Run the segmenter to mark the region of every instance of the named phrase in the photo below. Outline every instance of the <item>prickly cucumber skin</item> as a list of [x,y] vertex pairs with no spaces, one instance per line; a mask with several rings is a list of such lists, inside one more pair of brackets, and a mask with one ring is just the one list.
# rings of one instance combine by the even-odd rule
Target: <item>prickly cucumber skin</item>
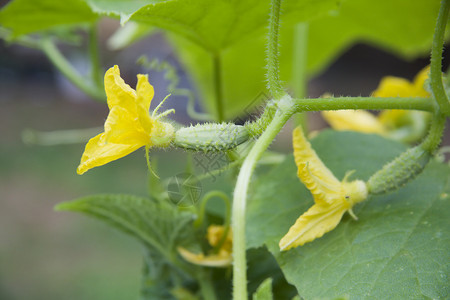
[[173,142],[174,146],[190,150],[207,152],[218,151],[224,151],[232,149],[246,141],[250,138],[248,131],[245,127],[229,123],[223,123],[221,124],[201,124],[179,129],[175,134],[175,138]]
[[387,164],[380,170],[370,177],[367,183],[367,186],[370,194],[384,194],[395,190],[401,187],[421,173],[427,164],[431,157],[431,154],[419,145],[409,149]]

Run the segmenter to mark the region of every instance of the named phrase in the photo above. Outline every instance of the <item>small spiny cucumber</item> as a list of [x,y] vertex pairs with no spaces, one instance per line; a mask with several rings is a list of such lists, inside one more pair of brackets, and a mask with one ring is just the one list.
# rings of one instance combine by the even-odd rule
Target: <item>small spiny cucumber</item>
[[368,189],[370,194],[384,194],[397,189],[401,187],[421,173],[427,164],[431,157],[430,153],[422,148],[420,144],[417,146],[409,149],[387,164],[380,170],[370,177],[367,183]]
[[248,130],[244,126],[236,125],[231,123],[213,124],[208,123],[182,128],[175,132],[175,137],[173,144],[178,147],[190,150],[207,152],[216,151],[224,151],[232,149],[245,142],[250,138]]

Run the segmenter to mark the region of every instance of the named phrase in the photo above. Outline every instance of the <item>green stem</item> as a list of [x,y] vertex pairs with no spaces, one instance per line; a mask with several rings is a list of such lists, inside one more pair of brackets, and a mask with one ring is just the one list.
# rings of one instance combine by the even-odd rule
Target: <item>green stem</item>
[[[284,125],[294,112],[292,109],[280,109],[264,132],[257,140],[243,163],[238,176],[234,194],[232,209],[233,247],[233,299],[240,300],[247,299],[247,277],[245,226],[246,198],[249,184],[253,171],[258,160],[271,143],[275,137],[280,131]],[[283,107],[292,107],[292,103],[288,103]],[[281,105],[285,98],[281,99],[280,103]],[[289,97],[286,102],[291,102]]]
[[[91,77],[94,79],[95,85],[90,85],[88,80],[79,74],[61,53],[50,38],[34,39],[27,36],[22,36],[15,39],[13,42],[19,45],[43,51],[49,59],[63,75],[67,78],[76,86],[92,98],[103,101],[105,100],[105,95],[103,91],[102,78],[101,74]],[[90,34],[90,46],[91,58],[93,66],[93,72],[100,72],[98,65],[97,37],[94,29],[91,29]],[[7,29],[0,28],[0,38],[7,40],[10,38],[10,33]],[[100,83],[97,81],[99,77]]]
[[449,100],[446,95],[443,85],[442,78],[442,57],[444,38],[445,30],[449,15],[450,5],[450,0],[442,0],[436,24],[435,31],[433,39],[431,55],[430,74],[430,83],[433,95],[437,102],[440,108],[441,112],[446,115],[450,115],[450,105]]
[[38,50],[40,50],[41,46],[38,40],[25,35],[24,35],[17,37],[15,37],[12,41],[11,38],[12,35],[10,31],[4,28],[0,28],[0,39],[2,39],[9,43],[13,43],[26,47]]
[[335,110],[352,109],[370,109],[374,110],[389,109],[395,109],[418,110],[433,112],[434,108],[433,102],[430,98],[414,97],[410,98],[390,97],[336,97],[332,98],[325,98],[303,99],[294,99],[297,112],[310,111]]
[[285,93],[280,83],[279,66],[279,55],[278,51],[279,35],[280,14],[281,4],[281,0],[271,0],[271,9],[269,23],[269,28],[267,44],[267,72],[268,88],[272,95],[276,100],[280,99]]
[[440,145],[443,132],[444,131],[446,118],[444,114],[439,113],[433,117],[432,120],[428,135],[422,143],[422,148],[430,153],[434,153],[434,152],[438,147]]
[[198,228],[203,224],[206,212],[206,205],[209,200],[215,197],[219,197],[224,201],[226,208],[226,213],[224,219],[224,223],[223,225],[225,229],[222,236],[220,240],[214,248],[216,253],[218,252],[227,238],[230,225],[231,213],[231,202],[228,196],[224,193],[220,191],[211,191],[204,196],[201,202],[197,220],[194,222],[194,226]]
[[100,66],[99,49],[98,44],[98,34],[96,24],[95,22],[89,29],[89,51],[91,63],[91,77],[93,81],[95,86],[102,90],[104,89],[103,84],[103,74],[102,70]]
[[217,197],[221,198],[224,202],[226,206],[226,210],[225,223],[224,225],[229,225],[230,213],[230,200],[228,196],[224,193],[220,191],[211,191],[205,195],[201,201],[197,219],[194,223],[194,226],[198,228],[199,227],[203,224],[203,222],[205,215],[206,209],[206,205],[211,198]]
[[217,120],[219,123],[224,121],[223,100],[222,78],[221,59],[220,53],[216,54],[214,54],[213,59],[213,65],[215,92],[216,107],[217,113]]
[[[300,23],[295,26],[294,31],[293,59],[292,69],[293,85],[293,93],[296,98],[305,98],[307,94],[307,76],[306,72],[307,60],[307,53],[308,31],[309,27],[307,23]],[[299,125],[302,126],[304,132],[308,132],[308,116],[306,112],[304,113],[299,113],[294,116],[294,121],[297,126]]]
[[66,77],[75,85],[88,95],[96,99],[104,101],[105,100],[105,96],[104,92],[95,87],[89,83],[89,81],[79,74],[62,54],[52,41],[48,37],[40,42],[40,48],[46,55],[49,59],[65,77]]
[[22,133],[22,139],[25,144],[33,145],[32,144],[44,146],[50,146],[66,144],[86,143],[86,139],[87,140],[101,132],[104,129],[101,127],[97,127],[93,128],[79,129],[66,130],[50,131],[48,132],[38,131],[31,129],[25,129]]
[[215,300],[217,299],[211,278],[211,272],[204,269],[205,268],[200,268],[198,272],[197,279],[200,285],[201,293],[203,297],[204,300]]
[[[414,110],[420,110],[430,112],[435,112],[436,107],[431,98],[415,97],[408,98],[392,97],[348,97],[326,98],[302,99],[292,99],[286,95],[290,99],[289,104],[293,107],[287,106],[282,108],[286,110],[294,110],[296,113],[308,111],[336,110],[355,109],[370,109],[374,110],[391,109]],[[286,101],[282,98],[279,102],[271,101],[267,103],[265,111],[261,117],[253,122],[249,122],[244,125],[245,133],[244,139],[253,138],[261,135],[274,118],[276,110],[285,105]],[[205,134],[209,136],[209,140],[205,142],[182,140],[181,130],[186,130],[182,128],[177,133],[177,139],[174,143],[175,146],[181,147],[186,149],[188,142],[190,149],[198,150],[210,148],[217,135],[215,131],[211,130]],[[228,149],[234,148],[237,145],[232,141],[225,144],[221,138],[222,146]],[[214,172],[221,172],[221,168]],[[203,178],[210,174],[200,176]],[[241,140],[239,143],[245,142]]]
[[265,129],[270,123],[273,119],[277,109],[277,102],[276,102],[272,100],[268,102],[267,102],[263,113],[260,118],[252,122],[248,122],[244,125],[248,131],[250,136],[253,137],[261,135],[262,133]]

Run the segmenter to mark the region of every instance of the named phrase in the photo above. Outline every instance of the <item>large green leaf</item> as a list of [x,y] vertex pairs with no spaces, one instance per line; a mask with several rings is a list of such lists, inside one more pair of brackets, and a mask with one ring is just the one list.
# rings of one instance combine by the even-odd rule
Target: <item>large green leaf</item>
[[[191,40],[212,52],[217,52],[233,44],[244,37],[254,33],[267,25],[267,18],[269,10],[269,1],[251,0],[218,0],[214,1],[204,0],[141,1],[117,0],[85,0],[96,12],[120,17],[123,22],[131,20],[149,24],[174,32]],[[332,9],[336,9],[339,1],[331,0],[285,0],[283,4],[284,13],[284,22],[296,22],[309,20]]]
[[317,72],[344,50],[356,42],[364,42],[375,45],[407,58],[411,58],[418,55],[426,55],[430,51],[434,28],[440,4],[440,0],[420,1],[398,0],[380,0],[375,2],[368,0],[344,0],[338,14],[331,14],[323,18],[312,20],[309,25],[308,44],[308,71]]
[[173,267],[160,253],[153,251],[146,251],[144,257],[144,261],[142,278],[141,299],[145,300],[173,299],[170,294],[170,291],[173,287],[173,281],[171,277],[173,276]]
[[94,195],[75,200],[61,203],[55,207],[56,210],[80,212],[92,216],[109,224],[123,232],[136,238],[143,244],[151,249],[156,250],[163,256],[174,250],[174,247],[181,237],[182,239],[190,227],[186,226],[194,219],[192,214],[185,212],[181,212],[175,207],[168,202],[159,201],[128,195]]
[[[403,0],[370,2],[363,0],[348,0],[343,2],[341,10],[334,10],[332,6],[322,9],[331,13],[313,15],[305,21],[310,22],[307,40],[307,72],[311,74],[319,72],[340,53],[356,42],[363,41],[375,44],[407,57],[426,53],[430,48],[435,20],[439,6],[439,1],[417,1],[410,5]],[[191,37],[178,31],[176,35],[172,34],[168,37],[174,45],[184,65],[192,77],[195,85],[200,92],[204,106],[208,111],[226,119],[251,111],[252,107],[259,104],[263,100],[270,96],[265,89],[265,30],[258,29],[240,39],[233,40],[232,44],[219,51],[215,50]],[[284,14],[282,18],[283,22],[281,33],[281,61],[282,79],[291,85],[297,84],[292,80],[293,66],[293,58],[296,54],[293,51],[294,36],[293,23],[289,21],[289,15]],[[216,21],[212,20],[209,25],[213,27]],[[306,20],[298,17],[297,22]],[[215,82],[218,73],[220,78]],[[222,116],[217,112],[221,110]]]
[[[156,200],[128,195],[94,195],[56,205],[55,210],[80,212],[106,222],[121,231],[132,236],[142,243],[145,247],[142,287],[142,299],[174,299],[170,295],[170,289],[175,286],[174,279],[174,270],[173,259],[176,255],[176,246],[190,239],[194,234],[192,226],[188,226],[193,220],[193,214],[186,212],[182,212],[169,202]],[[178,275],[177,280],[184,280],[185,276]]]
[[[216,115],[216,119],[229,119],[248,112],[266,98],[265,83],[265,38],[270,0],[219,0],[215,1],[205,0],[71,0],[63,2],[48,0],[14,0],[0,12],[0,24],[13,29],[14,34],[34,32],[58,25],[89,21],[103,15],[120,18],[123,23],[130,20],[143,24],[162,28],[171,33],[170,39],[176,47],[182,62],[191,76],[207,111]],[[307,42],[307,73],[312,74],[321,70],[340,53],[357,41],[369,42],[407,57],[427,53],[431,44],[434,24],[440,1],[379,0],[375,2],[367,0],[284,0],[283,5],[281,36],[280,42],[282,79],[290,85],[296,84],[292,79],[294,57],[297,53],[293,53],[294,33],[293,26],[299,22],[309,22]]]
[[107,15],[113,17],[119,17],[122,24],[129,20],[132,15],[141,8],[147,5],[155,4],[166,1],[162,0],[84,0],[91,8],[95,12],[101,15]]
[[273,299],[272,288],[272,280],[273,279],[269,278],[265,280],[264,280],[253,295],[253,300],[271,300]]
[[167,36],[174,46],[176,51],[184,66],[191,76],[193,85],[199,90],[203,106],[209,112],[215,115],[217,119],[230,119],[237,116],[243,116],[252,112],[253,107],[268,99],[269,95],[265,88],[264,50],[264,37],[260,35],[257,50],[254,46],[254,38],[241,41],[217,55],[210,53],[194,43],[182,37],[172,34]]
[[[278,262],[288,281],[295,286],[304,299],[320,298],[333,298],[347,295],[357,299],[368,298],[383,299],[449,298],[450,294],[448,283],[450,254],[450,223],[447,212],[450,208],[448,180],[450,173],[449,167],[433,161],[419,177],[397,191],[388,195],[373,197],[353,209],[360,220],[356,221],[346,215],[337,228],[323,237],[301,247],[280,253],[278,246],[279,241],[296,219],[312,205],[312,198],[296,176],[296,167],[292,157],[255,182],[249,201],[247,232],[249,247],[257,247],[265,243]],[[341,179],[347,170],[355,170],[354,178],[366,179],[374,172],[406,148],[402,145],[376,136],[347,132],[325,131],[311,142],[326,165]]]
[[286,299],[290,299],[297,294],[296,288],[287,283],[277,263],[272,255],[265,247],[254,249],[250,249],[247,251],[248,285],[248,291],[250,295],[254,293],[269,277],[273,283],[270,285],[273,298],[279,300]]
[[[193,83],[199,90],[205,109],[211,113],[215,114],[217,120],[229,119],[241,114],[248,106],[247,113],[255,105],[260,103],[264,97],[265,86],[264,82],[265,32],[269,10],[269,1],[252,0],[238,1],[211,0],[169,1],[142,6],[134,12],[125,0],[106,1],[102,0],[86,0],[96,12],[120,17],[123,22],[130,20],[156,26],[167,30],[172,33],[170,37],[171,42],[175,45],[182,62],[193,79]],[[283,2],[283,24],[287,25],[302,21],[307,21],[338,8],[337,2],[333,0],[288,0]]]
[[67,25],[88,22],[92,22],[97,19],[97,16],[83,0],[67,0],[63,1],[53,0],[13,0],[0,11],[0,25],[11,29],[15,36],[29,33],[51,28],[58,25]]

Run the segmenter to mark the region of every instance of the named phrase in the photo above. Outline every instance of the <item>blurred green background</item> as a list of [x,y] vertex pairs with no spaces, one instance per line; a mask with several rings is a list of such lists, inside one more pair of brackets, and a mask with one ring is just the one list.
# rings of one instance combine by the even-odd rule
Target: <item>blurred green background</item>
[[80,215],[53,212],[53,207],[56,203],[92,193],[112,192],[146,194],[146,169],[142,159],[142,152],[85,176],[76,175],[75,170],[84,146],[82,144],[47,147],[35,146],[25,147],[20,139],[21,131],[26,127],[50,129],[76,128],[86,126],[86,107],[62,102],[49,94],[50,99],[42,103],[18,99],[14,101],[2,104],[0,113],[2,122],[1,130],[0,167],[0,299],[136,299],[139,291],[141,255],[140,247],[131,239],[123,235],[115,233],[105,225]]

